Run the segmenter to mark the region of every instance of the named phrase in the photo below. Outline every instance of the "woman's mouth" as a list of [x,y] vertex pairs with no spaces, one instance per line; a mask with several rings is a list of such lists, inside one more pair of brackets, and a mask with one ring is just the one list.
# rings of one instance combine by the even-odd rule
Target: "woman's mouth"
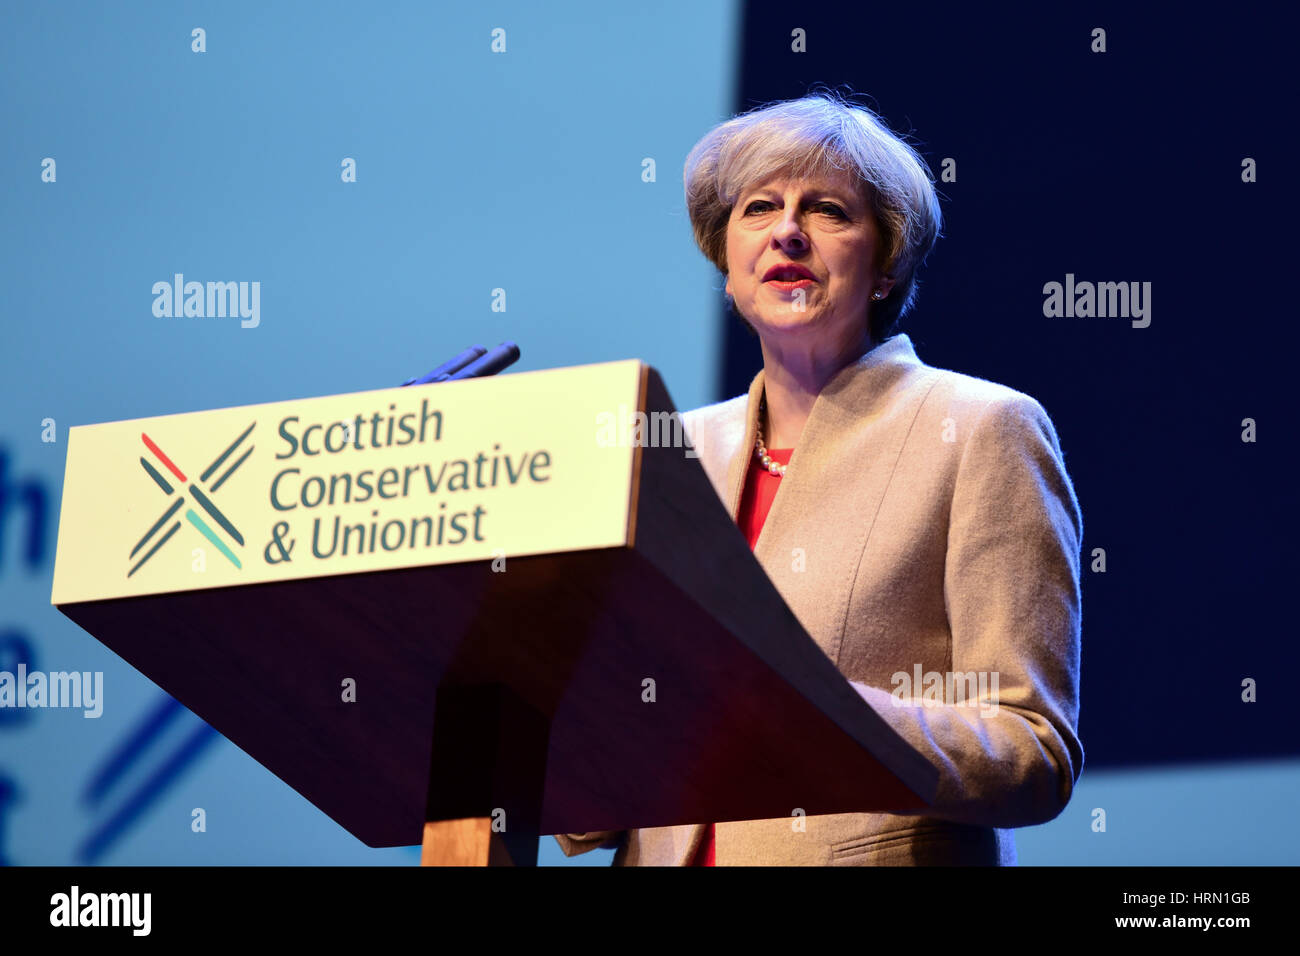
[[766,284],[782,291],[786,292],[808,287],[814,284],[814,280],[805,278],[790,280],[782,280],[776,279],[767,281]]
[[764,282],[783,292],[787,292],[806,287],[814,283],[815,279],[810,270],[803,266],[793,263],[781,263],[769,268],[764,277]]

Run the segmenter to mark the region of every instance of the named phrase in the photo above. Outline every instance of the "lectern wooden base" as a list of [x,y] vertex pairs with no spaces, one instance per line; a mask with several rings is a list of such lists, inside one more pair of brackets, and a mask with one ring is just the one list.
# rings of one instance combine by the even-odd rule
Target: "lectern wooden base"
[[550,722],[505,685],[493,682],[481,684],[447,684],[438,689],[430,767],[427,814],[422,844],[421,866],[536,866]]
[[517,861],[511,858],[510,849],[500,835],[492,832],[492,820],[488,817],[426,822],[422,847],[421,866],[499,866],[530,865],[536,861],[537,839],[532,840],[533,851],[530,858]]

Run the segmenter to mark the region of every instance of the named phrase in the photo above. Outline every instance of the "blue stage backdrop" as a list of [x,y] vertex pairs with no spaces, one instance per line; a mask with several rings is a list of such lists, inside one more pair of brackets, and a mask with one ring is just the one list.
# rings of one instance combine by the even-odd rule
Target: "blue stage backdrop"
[[[1298,664],[1289,612],[1291,500],[1282,487],[1290,421],[1281,396],[1295,344],[1281,263],[1293,208],[1284,165],[1293,136],[1282,96],[1288,32],[1265,10],[1177,20],[1108,3],[998,10],[949,4],[910,8],[722,2],[497,4],[154,3],[7,5],[0,14],[0,234],[6,306],[0,352],[0,670],[101,672],[98,700],[83,710],[0,708],[0,863],[413,863],[414,849],[370,850],[48,605],[68,426],[396,385],[473,343],[519,342],[520,371],[637,357],[660,369],[680,409],[739,394],[760,365],[755,342],[720,306],[722,280],[694,247],[681,193],[684,155],[708,128],[739,110],[822,86],[860,93],[931,162],[943,202],[945,234],[922,274],[918,310],[903,323],[923,361],[1006,383],[1039,398],[1055,421],[1084,514],[1082,739],[1088,761],[1070,807],[1052,823],[1017,832],[1022,863],[1300,863],[1300,758],[1283,714]],[[156,314],[154,284],[184,279],[241,283],[243,314],[179,319]],[[1123,283],[1140,291],[1128,315],[1050,315],[1049,284]],[[542,863],[609,864],[610,850],[565,860],[548,838]]]
[[[807,78],[866,92],[896,130],[909,131],[939,180],[946,231],[923,273],[917,311],[904,325],[924,361],[1014,386],[1042,401],[1057,427],[1084,517],[1082,738],[1088,768],[1293,756],[1298,753],[1283,676],[1300,672],[1288,591],[1296,567],[1285,535],[1296,494],[1284,467],[1294,454],[1284,393],[1298,338],[1287,316],[1293,309],[1283,258],[1291,255],[1288,176],[1255,171],[1290,152],[1291,124],[1279,121],[1277,94],[1284,82],[1283,24],[1252,16],[1206,22],[1114,4],[941,11],[922,35],[913,9],[874,8],[848,18],[830,5],[799,13],[809,52],[794,55],[781,3],[762,0],[746,5],[739,108],[805,93]],[[1051,282],[1072,305],[1105,282],[1126,285],[1129,315],[1051,315]],[[743,391],[758,365],[753,337],[735,320],[727,324],[726,392]],[[1248,676],[1262,685],[1254,704],[1243,704],[1241,684]]]
[[[523,354],[513,372],[637,357],[658,367],[682,408],[712,400],[718,364],[715,270],[694,249],[682,195],[681,164],[694,139],[728,109],[734,96],[736,9],[679,2],[624,9],[616,6],[389,4],[364,12],[351,3],[7,4],[0,15],[0,156],[5,314],[0,358],[4,395],[0,432],[0,669],[103,671],[102,713],[0,709],[0,858],[13,863],[258,863],[411,862],[412,851],[368,849],[48,605],[68,426],[397,385],[474,343],[518,342]],[[180,274],[192,280],[248,282],[247,317],[171,318],[155,316],[153,286]],[[191,831],[193,809],[205,810],[207,831]]]

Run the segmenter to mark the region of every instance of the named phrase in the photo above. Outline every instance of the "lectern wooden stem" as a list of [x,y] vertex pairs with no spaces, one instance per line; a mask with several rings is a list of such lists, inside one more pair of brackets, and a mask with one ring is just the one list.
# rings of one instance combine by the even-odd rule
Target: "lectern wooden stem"
[[464,685],[452,683],[438,687],[421,864],[475,866],[500,865],[536,865],[549,735],[549,720],[503,683]]

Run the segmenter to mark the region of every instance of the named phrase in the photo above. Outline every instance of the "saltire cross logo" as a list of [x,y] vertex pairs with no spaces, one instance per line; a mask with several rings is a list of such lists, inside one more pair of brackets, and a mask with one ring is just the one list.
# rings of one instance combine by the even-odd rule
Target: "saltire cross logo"
[[[209,480],[255,428],[255,421],[200,474],[198,483],[190,482],[181,470],[146,433],[141,433],[142,443],[183,488],[186,484],[193,499],[221,529],[240,546],[244,545],[244,538],[234,525],[217,507],[210,498],[244,462],[255,449],[252,445],[209,486]],[[185,498],[147,458],[142,455],[140,462],[144,470],[167,496],[175,498],[162,515],[132,549],[129,558],[134,558],[176,514],[185,503]],[[238,569],[243,569],[239,558],[204,519],[192,508],[186,508],[184,517]],[[149,560],[181,527],[181,521],[177,519],[128,571],[128,578]],[[199,483],[207,486],[207,493],[200,489]]]

